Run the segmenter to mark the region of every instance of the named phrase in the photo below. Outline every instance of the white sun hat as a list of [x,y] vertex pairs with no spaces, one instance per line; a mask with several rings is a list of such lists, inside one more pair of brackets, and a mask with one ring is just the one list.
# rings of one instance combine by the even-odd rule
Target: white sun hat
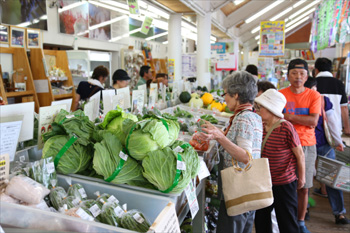
[[256,99],[255,97],[255,102],[261,105],[268,110],[273,114],[281,118],[285,118],[282,112],[287,102],[285,96],[281,93],[279,92],[275,89],[268,89],[258,97]]

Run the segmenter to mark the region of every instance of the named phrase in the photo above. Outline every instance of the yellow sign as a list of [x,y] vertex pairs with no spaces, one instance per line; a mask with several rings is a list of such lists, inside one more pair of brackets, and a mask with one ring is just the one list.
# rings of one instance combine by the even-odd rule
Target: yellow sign
[[285,36],[284,32],[285,28],[285,22],[283,21],[262,21],[260,24],[260,39],[259,52],[259,56],[283,56],[284,54],[285,40]]

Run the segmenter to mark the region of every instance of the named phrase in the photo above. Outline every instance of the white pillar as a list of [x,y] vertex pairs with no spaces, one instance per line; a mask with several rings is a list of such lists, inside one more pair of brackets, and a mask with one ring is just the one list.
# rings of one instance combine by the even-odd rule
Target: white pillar
[[175,61],[175,65],[174,72],[175,74],[174,81],[178,81],[182,80],[182,47],[181,26],[181,14],[171,14],[169,19],[168,30],[168,59],[174,59]]
[[206,86],[210,91],[211,85],[211,76],[209,70],[209,63],[211,52],[210,40],[211,32],[211,13],[208,13],[204,16],[197,15],[197,56],[196,60],[197,68],[197,78],[199,86]]

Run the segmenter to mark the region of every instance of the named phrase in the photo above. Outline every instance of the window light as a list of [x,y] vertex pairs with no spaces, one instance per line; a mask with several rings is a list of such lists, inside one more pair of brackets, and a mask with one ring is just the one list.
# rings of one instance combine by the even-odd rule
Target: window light
[[246,20],[245,21],[247,24],[253,21],[258,18],[262,15],[269,11],[278,5],[285,1],[286,0],[277,0],[275,1],[271,4],[257,13],[250,17]]

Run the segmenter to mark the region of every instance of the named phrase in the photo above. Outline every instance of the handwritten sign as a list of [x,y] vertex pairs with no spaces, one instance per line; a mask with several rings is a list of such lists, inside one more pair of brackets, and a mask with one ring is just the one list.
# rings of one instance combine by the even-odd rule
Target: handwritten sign
[[149,102],[149,108],[155,107],[155,103],[157,102],[158,98],[158,87],[157,83],[151,83],[150,87]]
[[104,90],[102,91],[103,103],[103,113],[106,114],[111,110],[113,110],[112,97],[115,96],[115,90]]
[[181,233],[178,220],[176,212],[174,203],[170,202],[167,205],[161,212],[157,217],[156,219],[150,228],[148,232],[155,233],[162,233],[166,232],[177,233]]
[[66,99],[57,101],[52,101],[51,106],[61,105],[62,104],[66,105],[66,109],[64,109],[68,112],[70,112],[71,107],[72,103],[72,98],[68,98],[70,99]]
[[14,119],[5,118],[1,118],[0,121],[0,139],[1,137],[0,144],[0,153],[3,154],[8,154],[9,156],[10,161],[13,161],[15,156],[17,144],[18,142],[21,129],[22,121],[22,117],[16,116],[18,117],[12,118]]

